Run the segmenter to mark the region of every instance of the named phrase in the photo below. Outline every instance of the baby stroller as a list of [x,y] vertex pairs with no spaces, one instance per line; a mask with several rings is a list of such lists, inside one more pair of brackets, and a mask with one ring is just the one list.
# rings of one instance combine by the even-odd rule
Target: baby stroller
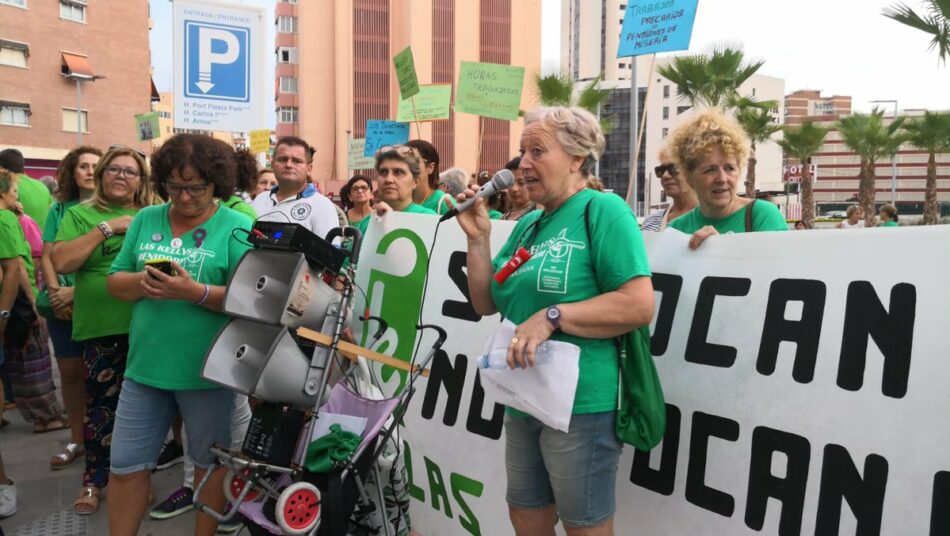
[[[359,239],[357,230],[343,227],[328,234],[327,241],[352,231],[352,249],[341,249],[350,262],[343,272],[341,293],[328,292],[322,279],[329,267],[296,257],[295,265],[286,252],[262,251],[253,259],[243,258],[228,286],[224,310],[237,317],[222,330],[207,357],[203,373],[206,378],[259,399],[241,450],[215,445],[211,450],[227,470],[223,489],[231,508],[221,513],[196,500],[195,508],[221,521],[231,520],[238,512],[246,518],[245,525],[251,534],[299,534],[335,536],[348,533],[351,513],[357,511],[377,521],[363,528],[368,534],[390,534],[377,461],[412,398],[414,379],[429,372],[425,368],[447,337],[439,326],[417,326],[436,330],[439,337],[419,367],[340,340],[352,296]],[[377,400],[362,397],[355,387],[354,375],[357,365],[344,368],[342,357],[357,361],[360,356],[406,370],[410,375],[409,388],[396,397]],[[308,446],[329,427],[332,420],[335,434],[347,423],[358,433],[359,444],[350,452],[331,447],[333,454],[318,472],[308,461]],[[373,347],[387,329],[385,320],[369,316],[380,326],[369,345]],[[371,497],[362,484],[371,473],[375,483],[376,497]],[[198,498],[213,473],[209,470],[194,491]],[[266,272],[283,284],[278,290],[259,273]],[[283,274],[274,272],[277,266],[295,266]],[[247,300],[248,281],[258,294]],[[322,326],[320,331],[308,329],[305,324]],[[308,303],[299,297],[305,293],[311,297]],[[323,268],[323,274],[314,273],[314,268]]]

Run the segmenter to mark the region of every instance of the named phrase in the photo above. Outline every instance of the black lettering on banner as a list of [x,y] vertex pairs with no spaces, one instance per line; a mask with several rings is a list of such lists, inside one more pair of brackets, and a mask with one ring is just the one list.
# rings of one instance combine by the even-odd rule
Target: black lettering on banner
[[882,391],[885,396],[901,398],[906,394],[911,359],[916,306],[916,289],[912,284],[899,283],[891,289],[889,309],[885,309],[871,283],[864,281],[855,281],[849,284],[837,381],[837,386],[847,390],[856,391],[862,388],[867,357],[868,337],[872,338],[884,357]]
[[[775,370],[780,345],[784,340],[796,343],[795,357],[792,375],[794,380],[802,384],[812,382],[816,364],[826,296],[826,286],[821,280],[777,279],[771,283],[765,317],[765,322],[756,365],[758,372],[770,376]],[[800,320],[790,320],[785,318],[786,304],[793,301],[802,301],[802,311]]]
[[478,322],[482,317],[476,313],[471,303],[471,297],[470,297],[465,269],[467,265],[467,253],[464,251],[453,251],[449,258],[448,273],[453,282],[465,298],[466,301],[446,300],[443,302],[442,311],[443,316],[474,322]]
[[431,505],[434,510],[439,511],[441,506],[439,506],[440,500],[444,505],[444,511],[447,517],[451,519],[453,516],[450,502],[448,498],[448,493],[439,466],[428,458],[423,456],[428,478],[429,487],[431,494]]
[[651,338],[651,353],[655,356],[662,356],[666,351],[668,346],[676,309],[683,281],[682,276],[660,273],[654,273],[651,278],[654,291],[661,294],[654,328]]
[[[762,531],[769,499],[774,498],[782,503],[778,532],[779,536],[800,535],[810,457],[810,444],[806,438],[790,433],[765,427],[758,427],[753,430],[748,491],[745,518],[746,525],[753,530]],[[787,458],[785,476],[780,478],[771,473],[774,452],[784,453]]]
[[739,438],[739,425],[737,421],[700,412],[694,412],[692,420],[685,494],[686,500],[697,506],[726,517],[731,517],[734,511],[734,498],[727,493],[707,486],[705,482],[705,475],[707,463],[708,441],[710,437],[714,437],[734,442]]
[[727,368],[733,365],[737,354],[737,349],[731,346],[708,343],[707,339],[714,303],[717,296],[730,296],[737,297],[747,295],[751,285],[751,280],[746,278],[718,277],[710,276],[704,278],[700,285],[693,317],[685,351],[685,360],[694,363]]
[[635,450],[630,477],[630,482],[660,494],[670,496],[674,490],[680,434],[681,412],[676,406],[666,403],[666,428],[660,451],[660,465],[658,470],[651,469],[649,465],[652,451]]
[[500,438],[502,432],[504,416],[504,406],[494,402],[491,418],[486,420],[481,417],[485,399],[485,392],[480,379],[480,373],[476,370],[475,380],[472,397],[469,407],[468,416],[466,423],[466,430],[490,439],[496,440]]
[[935,474],[934,479],[931,511],[930,530],[929,534],[933,536],[950,534],[950,472],[942,471]]
[[445,351],[439,349],[433,359],[430,374],[426,387],[426,391],[421,412],[422,417],[426,419],[432,419],[437,405],[441,389],[444,385],[447,396],[446,408],[442,423],[448,426],[453,426],[457,419],[467,371],[468,359],[465,355],[457,354],[454,366],[450,362]]
[[885,458],[875,454],[868,455],[864,464],[864,477],[860,474],[846,448],[835,444],[827,444],[824,449],[815,532],[816,536],[837,535],[839,531],[842,503],[842,499],[846,500],[857,521],[856,534],[863,535],[880,534],[883,502],[886,488],[888,472],[888,464]]

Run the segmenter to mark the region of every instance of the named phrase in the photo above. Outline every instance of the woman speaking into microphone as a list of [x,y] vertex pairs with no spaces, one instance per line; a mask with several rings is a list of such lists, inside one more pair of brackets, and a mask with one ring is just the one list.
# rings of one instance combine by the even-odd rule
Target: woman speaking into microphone
[[[563,432],[547,426],[535,418],[509,408],[505,417],[507,492],[510,519],[518,535],[553,535],[556,522],[560,518],[569,536],[613,535],[615,477],[622,445],[613,432],[618,386],[618,357],[613,338],[649,323],[654,310],[653,291],[642,238],[634,214],[620,197],[590,190],[585,179],[606,145],[596,118],[580,108],[550,107],[533,110],[525,117],[520,164],[528,199],[545,207],[521,217],[499,254],[492,258],[490,251],[491,223],[484,199],[476,200],[471,209],[460,213],[457,220],[468,238],[468,282],[473,306],[480,315],[502,314],[517,326],[508,347],[507,360],[510,368],[534,366],[537,346],[548,339],[576,344],[580,349],[579,374],[569,431]],[[473,188],[458,197],[462,201],[475,195]],[[510,273],[505,277],[494,275],[502,269]]]

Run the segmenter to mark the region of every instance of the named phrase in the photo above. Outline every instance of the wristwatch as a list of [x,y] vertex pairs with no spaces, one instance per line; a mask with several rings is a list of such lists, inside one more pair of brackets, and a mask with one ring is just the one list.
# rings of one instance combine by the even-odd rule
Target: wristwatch
[[112,237],[114,233],[110,225],[104,221],[97,224],[97,229],[104,235],[107,240]]
[[11,316],[11,312],[8,310],[0,310],[0,319],[9,319]]
[[557,305],[552,305],[547,308],[546,315],[547,319],[554,329],[556,331],[560,330],[561,312]]

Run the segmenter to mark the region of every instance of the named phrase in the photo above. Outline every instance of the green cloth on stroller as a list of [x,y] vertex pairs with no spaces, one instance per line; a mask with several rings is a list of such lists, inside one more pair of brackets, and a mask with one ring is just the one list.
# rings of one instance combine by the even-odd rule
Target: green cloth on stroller
[[341,464],[346,462],[359,446],[362,439],[359,435],[343,430],[339,424],[334,424],[329,427],[330,432],[309,444],[307,449],[304,466],[308,471],[319,474],[330,472]]

